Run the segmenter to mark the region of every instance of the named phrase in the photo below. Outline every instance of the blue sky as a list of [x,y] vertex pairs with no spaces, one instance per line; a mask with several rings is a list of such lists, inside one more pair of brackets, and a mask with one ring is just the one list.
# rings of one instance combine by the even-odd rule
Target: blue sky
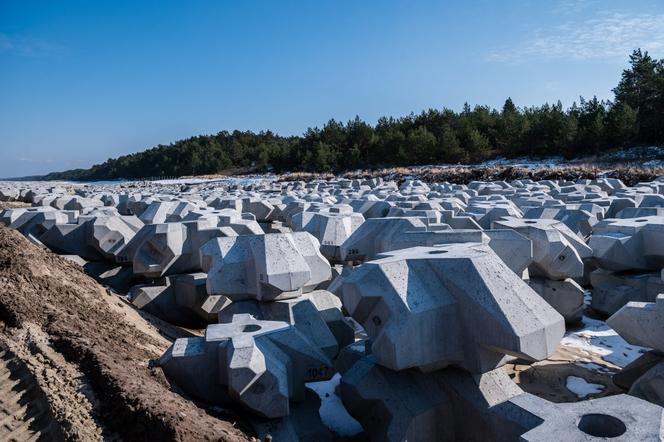
[[567,106],[580,96],[610,98],[631,50],[640,46],[658,57],[664,57],[664,2],[653,0],[390,1],[202,1],[60,1],[0,0],[0,177],[20,176],[78,167],[87,167],[113,157],[194,135],[236,129],[271,129],[282,134],[299,134],[332,118],[345,121],[357,115],[372,123],[382,115],[400,116],[432,107],[460,109],[464,102],[500,107],[508,95],[521,106],[561,100]]

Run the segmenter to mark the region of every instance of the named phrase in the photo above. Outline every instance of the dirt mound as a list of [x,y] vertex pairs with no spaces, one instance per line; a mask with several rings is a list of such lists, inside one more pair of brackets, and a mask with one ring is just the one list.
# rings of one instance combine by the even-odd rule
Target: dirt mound
[[42,392],[48,398],[50,419],[56,421],[65,438],[84,440],[118,438],[136,440],[248,440],[247,436],[229,422],[216,418],[171,390],[161,371],[150,364],[164,352],[170,342],[119,299],[89,277],[77,266],[32,244],[17,232],[0,226],[0,343],[31,370]]

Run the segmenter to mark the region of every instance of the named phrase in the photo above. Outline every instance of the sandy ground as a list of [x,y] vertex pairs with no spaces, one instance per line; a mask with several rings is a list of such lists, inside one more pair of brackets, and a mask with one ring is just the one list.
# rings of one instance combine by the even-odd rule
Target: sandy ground
[[120,438],[134,440],[248,440],[248,436],[230,422],[211,415],[192,402],[173,392],[160,370],[151,365],[169,345],[172,338],[184,332],[177,329],[166,329],[163,333],[118,297],[102,287],[75,265],[32,244],[15,231],[0,226],[0,347],[11,352],[12,357],[29,369],[37,385],[46,397],[53,418],[66,439],[92,440]]

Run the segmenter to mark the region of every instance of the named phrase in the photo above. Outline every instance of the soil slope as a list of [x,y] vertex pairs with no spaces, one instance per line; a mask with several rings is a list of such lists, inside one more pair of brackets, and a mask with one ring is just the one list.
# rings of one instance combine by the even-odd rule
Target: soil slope
[[151,361],[156,360],[171,343],[159,331],[117,297],[98,284],[74,264],[34,245],[17,232],[0,226],[0,391],[12,391],[14,396],[4,395],[0,405],[0,424],[12,421],[0,431],[0,436],[12,432],[28,438],[94,440],[104,439],[157,440],[248,440],[247,436],[229,422],[217,418],[171,390],[160,369],[152,367]]

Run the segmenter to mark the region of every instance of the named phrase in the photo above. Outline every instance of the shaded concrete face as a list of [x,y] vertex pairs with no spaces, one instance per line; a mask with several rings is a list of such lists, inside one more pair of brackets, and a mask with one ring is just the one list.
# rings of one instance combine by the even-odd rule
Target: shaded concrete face
[[472,375],[461,370],[449,368],[426,374],[413,370],[395,372],[377,364],[372,356],[363,356],[344,371],[340,387],[341,397],[346,408],[360,423],[373,440],[398,441],[514,440],[535,441],[552,440],[552,435],[561,440],[596,440],[606,438],[624,441],[639,440],[659,440],[662,429],[662,408],[631,396],[621,395],[574,403],[557,404],[521,391],[502,370],[496,370],[480,375]]
[[365,263],[344,279],[342,290],[343,304],[354,319],[364,327],[373,342],[373,352],[379,363],[394,370],[417,367],[425,372],[452,365],[460,367],[475,373],[482,373],[504,364],[510,355],[532,360],[544,359],[553,352],[564,332],[563,318],[503,263],[488,246],[480,244],[456,244],[436,247],[420,247],[391,252],[376,260]]
[[664,218],[657,216],[649,216],[641,218],[617,219],[607,219],[596,225],[595,231],[588,244],[593,249],[593,258],[601,268],[617,271],[629,270],[652,271],[661,269],[664,265],[664,252],[661,246],[664,242]]

